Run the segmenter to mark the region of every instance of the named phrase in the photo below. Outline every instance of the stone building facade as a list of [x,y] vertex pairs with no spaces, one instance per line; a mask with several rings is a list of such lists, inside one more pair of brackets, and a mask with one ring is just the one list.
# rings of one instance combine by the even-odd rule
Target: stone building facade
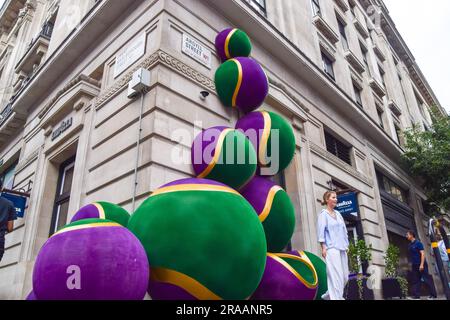
[[[294,202],[297,223],[291,247],[318,253],[316,222],[322,194],[330,188],[356,193],[359,207],[358,216],[348,221],[350,236],[363,239],[373,247],[372,270],[381,275],[384,267],[383,254],[390,242],[404,247],[403,233],[409,228],[417,229],[420,238],[426,241],[426,217],[422,204],[427,199],[420,187],[399,165],[403,142],[401,132],[416,122],[425,130],[432,125],[428,107],[435,104],[444,112],[381,1],[377,0],[234,0],[224,1],[202,0],[6,0],[0,14],[0,173],[8,188],[29,194],[25,215],[16,221],[14,231],[6,236],[6,253],[0,264],[0,299],[22,299],[30,292],[33,265],[40,248],[58,226],[64,225],[82,205],[100,200],[118,203],[131,212],[154,190],[164,183],[194,175],[189,161],[175,161],[180,155],[189,158],[190,141],[181,138],[180,132],[191,132],[217,125],[233,126],[240,115],[222,105],[215,94],[214,73],[220,63],[213,46],[216,33],[230,25],[246,30],[253,42],[252,56],[267,70],[271,90],[263,108],[281,113],[294,126],[298,148],[292,164],[279,178]],[[140,98],[128,99],[127,86],[133,71],[142,67],[151,71],[151,88]],[[184,50],[183,43],[188,40],[196,44],[201,53]],[[138,140],[142,100],[142,131]],[[200,91],[210,92],[207,98],[201,98]],[[440,280],[435,276],[436,287],[441,290]],[[427,247],[427,259],[433,260]],[[135,177],[138,186],[134,195]],[[382,297],[378,288],[375,296]]]

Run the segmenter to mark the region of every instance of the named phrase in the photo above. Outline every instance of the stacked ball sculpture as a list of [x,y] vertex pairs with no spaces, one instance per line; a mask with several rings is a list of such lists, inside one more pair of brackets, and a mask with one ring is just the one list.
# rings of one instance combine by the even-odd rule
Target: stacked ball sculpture
[[99,219],[86,219],[69,224],[56,233],[44,244],[37,257],[33,274],[33,291],[37,300],[142,300],[146,293],[149,274],[149,265],[145,251],[141,243],[130,231],[119,224],[109,220]]
[[110,220],[120,224],[124,227],[127,227],[130,216],[128,212],[121,207],[115,204],[107,202],[94,202],[96,203],[89,204],[81,208],[74,216],[71,220],[72,223],[77,221],[91,218],[104,219]]
[[243,57],[229,59],[221,65],[216,72],[215,79],[216,87],[219,98],[225,106],[238,108],[245,113],[250,112],[261,106],[268,94],[268,82],[266,74],[260,65],[254,59]]
[[257,151],[258,157],[258,164],[262,167],[270,169],[267,175],[275,175],[287,168],[293,158],[295,151],[295,136],[291,125],[279,115],[273,112],[261,111],[257,111],[249,114],[238,120],[236,127],[248,136]]
[[309,260],[295,255],[287,254],[275,254],[267,253],[267,259],[266,266],[263,277],[258,288],[252,297],[255,300],[314,300],[317,294],[318,282],[317,274],[315,268]]
[[[281,253],[288,246],[295,228],[295,209],[286,191],[272,181],[271,177],[285,170],[293,158],[296,145],[292,127],[278,114],[266,111],[254,111],[264,103],[269,91],[268,77],[260,65],[250,57],[252,45],[248,36],[241,29],[229,28],[219,33],[215,41],[217,52],[222,62],[215,75],[216,90],[219,98],[226,107],[237,108],[245,114],[233,128],[218,126],[203,130],[194,140],[191,150],[191,160],[196,178],[181,179],[164,185],[153,192],[131,215],[120,206],[107,202],[97,202],[86,205],[76,212],[70,223],[50,237],[38,254],[33,272],[33,288],[27,300],[142,300],[147,292],[154,300],[241,300],[245,299],[266,300],[317,300],[327,289],[325,263],[318,257],[308,252],[296,251]],[[272,171],[262,170],[275,167]]]
[[252,205],[259,217],[263,225],[265,231],[267,246],[269,252],[280,252],[288,245],[293,233],[295,225],[295,214],[293,206],[289,197],[283,189],[270,180],[256,175],[240,192],[248,202]]
[[185,179],[167,184],[154,192],[137,210],[130,219],[129,228],[140,240],[145,247],[152,270],[149,289],[149,293],[153,299],[245,299],[251,296],[258,285],[264,270],[266,250],[266,244],[263,227],[250,204],[235,190],[221,183],[204,179]]
[[193,143],[191,150],[191,158],[194,170],[198,178],[205,178],[215,180],[223,183],[235,189],[238,189],[250,180],[255,174],[257,167],[256,163],[257,159],[256,152],[253,146],[243,133],[233,129],[224,127],[214,127],[205,130],[197,136]]
[[297,256],[304,259],[309,259],[310,262],[314,267],[317,273],[318,283],[318,288],[316,298],[316,300],[321,300],[322,295],[326,293],[328,289],[327,283],[327,279],[326,264],[321,258],[314,254],[310,252],[306,251],[292,251],[288,253]]
[[237,57],[247,57],[250,55],[252,47],[251,42],[249,38],[246,33],[239,29],[233,28],[228,28],[219,33],[216,38],[215,43],[218,54],[222,62],[224,62],[230,59]]

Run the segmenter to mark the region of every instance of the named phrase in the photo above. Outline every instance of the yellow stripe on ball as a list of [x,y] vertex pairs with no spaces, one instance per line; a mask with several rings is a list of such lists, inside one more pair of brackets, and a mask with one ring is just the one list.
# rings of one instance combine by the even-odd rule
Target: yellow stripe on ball
[[159,189],[152,193],[150,197],[153,197],[159,195],[173,192],[194,191],[206,191],[213,192],[211,191],[220,192],[225,192],[235,194],[241,196],[237,191],[228,187],[224,186],[205,184],[185,184],[183,185],[178,185],[170,186]]
[[[294,255],[286,254],[274,254],[268,253],[267,255],[275,260],[281,264],[287,269],[301,282],[308,288],[310,289],[314,289],[317,287],[318,283],[318,278],[317,273],[315,269],[310,262],[306,261],[306,260]],[[303,278],[296,270],[285,261],[280,258],[287,258],[299,261],[304,262],[307,266],[313,273],[314,278],[314,282],[310,283]]]
[[239,93],[242,84],[243,76],[243,72],[241,63],[236,59],[232,59],[231,61],[235,62],[237,66],[238,70],[238,80],[232,99],[232,107],[236,107],[236,103],[237,97]]
[[162,268],[151,268],[151,279],[154,281],[174,285],[180,287],[199,300],[224,300],[196,280],[182,273],[173,270]]
[[102,223],[96,223],[81,225],[70,227],[68,227],[59,231],[52,235],[52,237],[68,232],[73,231],[85,229],[101,227],[123,227],[123,226],[117,223],[111,222],[106,222]]
[[97,209],[99,213],[99,218],[102,219],[106,219],[105,214],[103,207],[99,204],[98,203],[94,203],[94,205]]
[[270,190],[267,197],[265,205],[262,211],[259,215],[259,218],[261,222],[264,222],[267,218],[270,212],[273,202],[275,196],[277,192],[283,190],[281,187],[277,186],[273,186]]
[[224,48],[225,54],[228,60],[229,59],[231,58],[231,55],[229,51],[229,42],[230,42],[232,37],[237,30],[238,29],[233,29],[228,35],[225,42]]
[[268,112],[264,111],[261,112],[264,118],[264,128],[259,147],[259,161],[261,166],[267,166],[266,158],[265,155],[267,148],[267,146],[271,131],[271,126],[272,126],[271,122],[271,118]]

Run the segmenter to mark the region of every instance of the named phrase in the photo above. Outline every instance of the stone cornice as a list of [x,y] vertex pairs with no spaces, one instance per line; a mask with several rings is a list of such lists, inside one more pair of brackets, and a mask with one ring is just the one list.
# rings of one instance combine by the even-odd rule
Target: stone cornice
[[344,12],[348,11],[349,9],[349,7],[345,1],[346,0],[334,0],[334,1],[339,8]]
[[335,44],[339,41],[339,37],[329,25],[320,15],[317,15],[313,17],[313,22],[316,27],[324,36],[324,37],[334,45]]
[[355,71],[361,74],[365,71],[365,69],[364,65],[358,58],[351,50],[346,50],[348,51],[345,51],[344,55],[349,64],[355,69]]
[[82,74],[75,78],[65,85],[62,89],[58,91],[54,97],[49,101],[39,113],[39,118],[42,119],[45,115],[59,98],[79,83],[84,81],[85,82],[89,84],[93,85],[98,88],[100,88],[100,84],[98,81],[87,76]]
[[215,92],[215,85],[213,80],[185,64],[178,59],[161,50],[159,50],[149,56],[119,79],[116,83],[97,99],[94,104],[95,108],[97,108],[102,105],[111,98],[119,91],[126,86],[131,79],[134,72],[140,68],[150,69],[152,67],[160,63],[176,71],[207,89],[211,91]]

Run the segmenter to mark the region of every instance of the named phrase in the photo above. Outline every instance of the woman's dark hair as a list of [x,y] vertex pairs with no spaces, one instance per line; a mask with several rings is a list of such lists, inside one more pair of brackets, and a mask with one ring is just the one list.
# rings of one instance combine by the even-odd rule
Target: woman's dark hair
[[408,230],[407,233],[408,233],[414,237],[415,238],[416,238],[416,234],[415,231],[411,230]]

